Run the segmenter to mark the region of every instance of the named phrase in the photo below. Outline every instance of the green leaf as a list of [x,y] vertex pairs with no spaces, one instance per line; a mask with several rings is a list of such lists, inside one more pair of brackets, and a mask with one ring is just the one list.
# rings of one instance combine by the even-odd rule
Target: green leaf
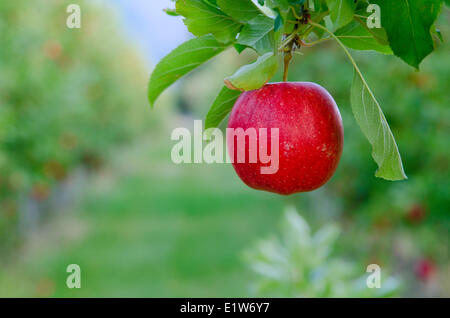
[[175,9],[167,8],[162,10],[167,14],[171,16],[179,16],[179,15],[176,11]]
[[381,17],[382,26],[386,29],[390,45],[394,54],[410,65],[418,69],[421,62],[426,56],[432,52],[434,48],[433,41],[430,30],[436,19],[441,8],[442,0],[398,0],[394,1],[374,0],[374,2],[380,6],[382,12]]
[[440,30],[440,29],[435,27],[434,25],[432,28],[432,34],[433,34],[438,38],[441,43],[444,43],[444,39]]
[[[213,6],[216,6],[217,8],[217,0],[202,0],[205,2]],[[176,0],[171,0],[174,1],[178,1]]]
[[292,5],[302,5],[307,1],[305,0],[288,0],[288,3]]
[[395,140],[383,113],[375,97],[355,61],[349,51],[339,38],[331,31],[319,24],[310,21],[310,24],[317,28],[322,29],[332,36],[342,48],[354,66],[355,72],[351,93],[351,103],[353,112],[357,122],[364,134],[372,145],[372,155],[379,168],[375,175],[378,177],[393,181],[407,178],[404,172],[400,155]]
[[265,5],[272,9],[279,8],[280,11],[284,14],[288,12],[289,11],[289,7],[290,5],[288,0],[266,0]]
[[369,29],[367,19],[374,14],[374,10],[367,11],[369,5],[368,3],[358,2],[357,4],[357,8],[355,11],[354,19],[361,24],[361,26],[365,28],[368,32],[372,34],[375,39],[382,45],[389,45],[389,43],[385,29],[383,27],[379,28],[375,27]]
[[330,11],[330,16],[333,23],[334,29],[337,29],[344,26],[352,21],[354,13],[355,8],[355,4],[353,0],[326,0],[327,5]]
[[261,40],[257,41],[253,47],[259,55],[263,55],[269,52],[276,52],[276,34],[272,31],[271,31],[262,38]]
[[278,62],[277,56],[275,56],[273,52],[269,52],[258,58],[254,63],[241,67],[236,73],[229,77],[225,78],[225,83],[228,88],[237,90],[246,91],[258,89],[267,83],[273,76],[277,72]]
[[176,3],[176,12],[185,17],[184,22],[190,32],[197,36],[200,36],[212,33],[217,40],[224,43],[234,41],[242,26],[243,25],[224,13],[216,7],[201,0],[178,0]]
[[336,31],[335,34],[347,47],[358,50],[372,50],[377,51],[384,54],[393,54],[389,46],[380,44],[369,31],[366,30],[361,24],[356,21],[353,21],[342,28],[341,28]]
[[375,176],[393,181],[407,179],[403,169],[402,160],[393,135],[379,104],[373,94],[362,75],[357,69],[354,76],[351,92],[351,106],[357,122],[364,134],[372,145],[372,156],[378,165],[378,169]]
[[314,0],[314,12],[317,13],[324,12],[328,10],[328,6],[327,5],[326,0]]
[[218,0],[217,3],[222,11],[236,20],[245,23],[263,13],[255,6],[251,0]]
[[282,28],[283,24],[283,20],[281,14],[278,12],[275,19],[274,24],[274,31],[276,32]]
[[269,34],[274,28],[274,23],[272,19],[266,16],[260,15],[250,21],[244,27],[240,33],[236,43],[241,44],[254,48],[258,53],[263,54],[274,50],[273,43]]
[[223,120],[229,113],[232,109],[236,101],[241,94],[242,91],[232,90],[224,86],[216,98],[208,113],[206,117],[205,124],[205,129],[218,127]]
[[148,89],[148,94],[150,103],[152,106],[160,94],[168,87],[184,75],[191,71],[211,58],[223,51],[228,45],[217,42],[215,38],[211,35],[207,35],[201,37],[192,39],[182,44],[170,53],[159,62],[155,68],[151,76]]
[[[319,29],[317,29],[317,28],[313,30],[313,32],[317,37],[318,39],[322,39],[324,35],[325,34],[323,30]],[[325,26],[326,26],[325,20],[323,20],[319,22],[320,25]]]
[[233,45],[236,50],[239,54],[243,52],[246,48],[248,48],[247,46],[236,43]]

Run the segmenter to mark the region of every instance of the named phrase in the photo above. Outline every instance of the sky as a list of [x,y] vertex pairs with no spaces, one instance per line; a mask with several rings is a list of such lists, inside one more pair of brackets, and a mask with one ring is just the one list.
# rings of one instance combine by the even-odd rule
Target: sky
[[190,34],[183,23],[181,17],[173,17],[166,14],[163,10],[165,8],[174,8],[174,3],[169,0],[107,0],[106,2],[115,7],[120,19],[122,19],[126,33],[137,45],[142,50],[150,65],[154,65],[163,57],[180,44],[190,38]]

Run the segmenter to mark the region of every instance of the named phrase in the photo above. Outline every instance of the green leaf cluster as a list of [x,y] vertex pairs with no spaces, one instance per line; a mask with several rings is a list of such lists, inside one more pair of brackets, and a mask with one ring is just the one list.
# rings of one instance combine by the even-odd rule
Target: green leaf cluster
[[[311,46],[330,40],[336,40],[346,52],[355,68],[355,72],[358,76],[354,82],[351,93],[352,108],[359,125],[373,147],[373,156],[379,167],[376,176],[391,180],[398,180],[406,178],[394,137],[378,103],[348,49],[377,52],[388,55],[395,55],[410,65],[417,69],[424,58],[434,50],[435,44],[433,36],[443,42],[443,36],[435,26],[435,22],[441,9],[443,0],[259,0],[175,0],[175,9],[165,10],[169,14],[182,16],[189,31],[197,37],[181,45],[160,61],[154,70],[149,83],[149,99],[152,106],[163,91],[180,78],[226,49],[232,47],[239,53],[247,49],[254,51],[257,57],[255,62],[243,66],[225,79],[225,85],[213,103],[206,120],[206,128],[216,127],[228,114],[241,91],[258,89],[271,80],[278,68],[280,56],[298,50],[303,46]],[[363,121],[360,115],[368,110],[376,110],[377,116],[372,116]],[[381,130],[385,139],[378,138]]]
[[367,278],[354,262],[333,256],[341,231],[337,225],[331,224],[324,226],[313,232],[304,218],[292,207],[287,207],[280,228],[280,235],[270,237],[259,242],[245,254],[248,265],[256,277],[255,289],[257,296],[264,297],[329,297],[392,297],[398,294],[401,288],[400,280],[391,276],[383,276],[383,283],[381,288],[367,288],[366,282]]

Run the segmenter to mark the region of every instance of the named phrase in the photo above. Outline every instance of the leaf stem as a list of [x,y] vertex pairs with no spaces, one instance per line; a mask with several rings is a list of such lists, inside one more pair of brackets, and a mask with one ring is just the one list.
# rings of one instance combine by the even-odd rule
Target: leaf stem
[[280,51],[293,40],[296,35],[296,33],[294,32],[292,33],[283,41],[278,50]]
[[363,15],[355,14],[354,13],[354,17],[359,17],[360,18],[367,19],[368,17]]
[[354,59],[348,50],[335,34],[325,27],[317,23],[310,21],[309,20],[309,24],[314,27],[321,29],[330,34],[331,37],[334,38],[344,51],[353,65],[354,68],[357,73],[358,74],[371,97],[376,101],[376,99],[374,95],[361,72]]
[[291,5],[289,6],[292,11],[294,16],[297,20],[301,20],[303,18],[299,16],[298,15],[295,8]]
[[312,42],[303,42],[303,45],[307,47],[311,47],[315,45],[326,41],[332,39],[332,37],[325,37],[327,38],[323,38]]
[[[320,14],[315,17],[310,19],[310,22],[312,21],[313,22],[319,22],[323,20],[323,18],[329,14],[329,11],[327,11]],[[314,28],[315,27],[311,27],[307,29],[300,35],[304,38],[308,37],[308,36],[310,33]]]

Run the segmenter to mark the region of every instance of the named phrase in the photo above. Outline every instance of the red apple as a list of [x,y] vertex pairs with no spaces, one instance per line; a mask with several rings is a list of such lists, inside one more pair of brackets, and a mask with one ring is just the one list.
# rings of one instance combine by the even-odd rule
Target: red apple
[[418,224],[424,220],[427,214],[427,210],[426,209],[422,204],[417,203],[413,205],[409,208],[409,210],[406,216],[408,220],[412,223]]
[[[238,98],[230,115],[228,128],[235,129],[241,128],[245,130],[252,128],[256,128],[259,150],[271,151],[271,128],[279,128],[279,168],[274,174],[261,174],[261,167],[268,167],[267,163],[261,162],[259,155],[256,163],[250,163],[248,159],[243,163],[237,162],[238,144],[234,138],[227,138],[228,149],[235,170],[242,181],[252,188],[276,193],[284,195],[315,190],[326,183],[334,173],[338,165],[343,147],[343,125],[341,116],[337,106],[331,95],[322,86],[308,82],[283,82],[268,84],[257,90],[245,92]],[[267,128],[267,142],[260,142],[259,128]],[[246,158],[249,150],[249,139],[245,138]]]
[[416,277],[425,282],[429,281],[429,279],[433,276],[436,271],[436,269],[435,265],[433,261],[427,258],[423,258],[418,261],[415,266],[415,271]]

